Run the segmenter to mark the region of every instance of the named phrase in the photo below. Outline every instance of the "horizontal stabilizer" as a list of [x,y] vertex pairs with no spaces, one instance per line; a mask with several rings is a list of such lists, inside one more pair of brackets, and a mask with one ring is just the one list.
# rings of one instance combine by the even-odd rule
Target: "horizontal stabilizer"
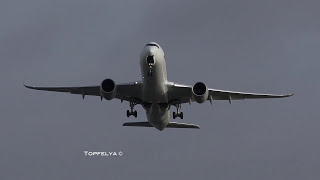
[[123,126],[128,126],[143,127],[154,127],[148,122],[126,122],[128,123],[124,123]]
[[[200,127],[198,125],[182,123],[172,122],[171,122],[165,127],[168,128],[189,128],[200,129]],[[124,123],[123,126],[127,126],[140,127],[154,127],[148,122],[126,122],[128,123]]]
[[197,125],[193,124],[179,123],[175,122],[171,122],[165,127],[168,128],[190,128],[199,129],[201,128]]

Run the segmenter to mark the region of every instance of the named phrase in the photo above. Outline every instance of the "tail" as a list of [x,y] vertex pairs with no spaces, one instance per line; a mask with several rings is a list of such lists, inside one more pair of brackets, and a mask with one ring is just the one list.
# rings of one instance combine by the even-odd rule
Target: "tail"
[[[197,125],[193,124],[180,123],[174,122],[169,122],[167,126],[165,127],[168,128],[188,128],[195,129],[199,129],[201,128]],[[140,127],[154,127],[148,122],[126,122],[128,123],[124,123],[123,126],[127,126]]]

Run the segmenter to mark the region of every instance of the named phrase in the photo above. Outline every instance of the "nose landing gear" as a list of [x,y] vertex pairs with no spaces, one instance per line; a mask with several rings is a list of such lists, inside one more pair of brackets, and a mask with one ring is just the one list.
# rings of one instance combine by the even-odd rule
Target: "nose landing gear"
[[131,111],[127,110],[127,117],[130,117],[132,114],[136,119],[137,117],[137,112],[138,111],[134,110],[134,106],[137,104],[133,102],[130,102],[130,105]]
[[181,104],[178,104],[174,106],[177,108],[177,112],[173,112],[173,119],[177,118],[175,117],[180,117],[180,119],[183,119],[183,112],[179,112],[181,111]]
[[149,68],[148,77],[152,77],[153,75],[153,65],[150,65]]
[[148,77],[152,77],[153,75],[153,67],[155,63],[154,56],[153,55],[149,55],[148,57],[147,55],[147,60],[146,58],[147,64],[149,67]]

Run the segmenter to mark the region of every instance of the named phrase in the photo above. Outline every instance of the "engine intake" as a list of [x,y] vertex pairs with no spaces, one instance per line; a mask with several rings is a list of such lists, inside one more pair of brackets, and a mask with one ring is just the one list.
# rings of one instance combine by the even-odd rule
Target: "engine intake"
[[114,81],[110,79],[107,79],[103,80],[100,86],[100,93],[102,97],[108,100],[112,100],[116,95],[117,89],[117,87]]
[[207,86],[203,83],[202,82],[198,82],[192,87],[193,99],[198,103],[204,103],[208,98],[209,93],[208,90]]

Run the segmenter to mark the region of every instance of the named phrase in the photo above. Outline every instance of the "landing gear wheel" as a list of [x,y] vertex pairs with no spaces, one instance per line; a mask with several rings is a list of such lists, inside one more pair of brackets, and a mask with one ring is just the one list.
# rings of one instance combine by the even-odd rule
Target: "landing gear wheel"
[[137,111],[134,110],[134,106],[137,104],[134,102],[130,102],[130,105],[131,111],[127,110],[127,117],[130,117],[132,114],[136,119],[137,115]]
[[180,119],[183,119],[183,112],[181,112],[181,104],[177,104],[175,105],[177,109],[177,112],[173,112],[173,119],[177,118],[175,117],[180,117]]

